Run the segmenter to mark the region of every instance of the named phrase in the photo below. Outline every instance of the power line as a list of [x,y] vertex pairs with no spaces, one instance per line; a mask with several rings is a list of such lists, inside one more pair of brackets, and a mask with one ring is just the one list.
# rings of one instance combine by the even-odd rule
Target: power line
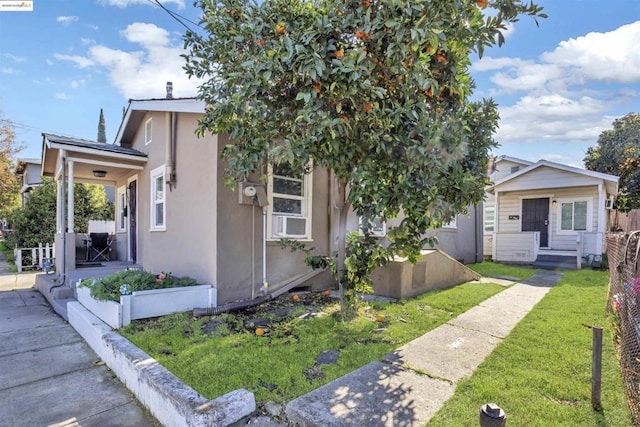
[[200,24],[193,21],[169,9],[160,2],[160,0],[146,0],[149,2],[158,6],[166,12],[175,20],[183,26],[189,31],[194,32],[191,27],[188,26],[184,21],[188,22],[202,29],[204,28]]

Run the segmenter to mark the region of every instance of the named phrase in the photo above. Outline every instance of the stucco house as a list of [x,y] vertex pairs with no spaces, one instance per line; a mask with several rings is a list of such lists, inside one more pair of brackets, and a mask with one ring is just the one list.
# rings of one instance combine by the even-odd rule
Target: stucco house
[[[312,271],[303,263],[304,255],[281,249],[280,238],[287,237],[310,243],[320,255],[336,251],[338,214],[332,207],[332,182],[326,169],[316,168],[308,175],[296,173],[285,166],[267,167],[261,172],[268,173],[268,183],[261,182],[259,172],[234,188],[225,185],[225,163],[220,158],[221,149],[231,142],[227,135],[206,135],[200,138],[195,135],[198,120],[205,111],[204,102],[193,98],[131,99],[113,145],[43,134],[43,174],[56,178],[59,190],[66,186],[71,190],[73,182],[98,182],[115,187],[116,230],[113,243],[119,260],[132,262],[153,273],[170,272],[177,276],[189,276],[217,288],[217,303],[257,297],[262,292],[290,286],[330,287],[334,282],[328,272]],[[454,258],[467,263],[482,260],[482,211],[480,207],[470,209],[469,216],[460,216],[447,228],[438,231],[441,249]],[[66,248],[64,257],[56,256],[57,272],[69,271],[75,268],[73,215],[72,206],[73,192],[68,190],[68,200],[64,200],[64,192],[59,191],[57,245]],[[358,217],[351,215],[348,228],[358,230]],[[378,230],[384,238],[384,225]]]
[[608,212],[618,191],[618,177],[543,160],[534,163],[512,157],[502,156],[496,160],[490,175],[494,184],[487,188],[488,196],[485,205],[485,251],[491,254],[494,261],[503,262],[533,263],[545,256],[571,257],[576,260],[574,264],[579,269],[582,258],[602,256],[604,249],[604,234],[608,228]]

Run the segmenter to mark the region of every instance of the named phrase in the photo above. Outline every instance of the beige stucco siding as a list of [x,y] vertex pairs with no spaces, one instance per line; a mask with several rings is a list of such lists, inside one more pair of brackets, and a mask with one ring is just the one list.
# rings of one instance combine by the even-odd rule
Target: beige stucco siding
[[[217,234],[216,221],[217,137],[209,135],[200,140],[195,136],[198,114],[178,113],[175,163],[176,175],[175,187],[165,186],[166,217],[164,230],[151,230],[151,171],[167,164],[166,144],[170,138],[165,112],[152,112],[147,114],[135,137],[132,147],[149,155],[146,169],[137,173],[138,204],[137,215],[138,243],[137,261],[144,269],[155,273],[170,272],[176,276],[189,276],[204,284],[216,285],[216,266]],[[152,118],[152,141],[147,145],[144,140],[144,124],[148,118]],[[126,179],[116,186],[127,184]],[[121,240],[126,244],[126,233]]]
[[[262,207],[240,204],[238,200],[238,192],[224,184],[224,161],[220,161],[217,186],[218,198],[218,232],[219,250],[217,254],[218,271],[217,276],[218,300],[221,303],[252,297],[252,286],[254,295],[258,295],[259,290],[263,283],[262,254],[263,228]],[[312,240],[307,244],[316,248],[315,253],[321,255],[328,255],[328,176],[325,170],[317,168],[313,171],[312,208]],[[293,253],[288,249],[282,249],[278,241],[267,241],[266,262],[267,281],[270,289],[274,289],[281,283],[312,269],[304,264],[304,254],[299,252]],[[313,279],[311,285],[326,284],[332,280],[326,273]],[[226,135],[219,135],[219,150],[230,142]],[[260,182],[259,173],[249,177],[251,182]]]

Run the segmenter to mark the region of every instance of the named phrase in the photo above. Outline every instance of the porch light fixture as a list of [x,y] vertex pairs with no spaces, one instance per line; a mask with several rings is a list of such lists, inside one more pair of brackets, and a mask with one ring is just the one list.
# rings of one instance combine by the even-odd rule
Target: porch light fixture
[[93,175],[98,178],[103,178],[106,176],[107,172],[103,170],[93,170]]
[[556,208],[557,206],[557,202],[558,201],[554,200],[552,202],[552,208]]

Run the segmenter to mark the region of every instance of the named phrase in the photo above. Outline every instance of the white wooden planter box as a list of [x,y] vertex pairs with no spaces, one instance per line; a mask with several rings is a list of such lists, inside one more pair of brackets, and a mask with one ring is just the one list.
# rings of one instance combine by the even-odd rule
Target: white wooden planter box
[[111,327],[115,329],[128,325],[133,320],[152,317],[156,317],[173,313],[188,311],[198,307],[215,307],[217,303],[217,289],[207,285],[203,285],[132,292],[132,295],[120,296],[120,303],[112,301],[102,301],[91,298],[89,287],[81,287],[76,285],[78,300],[81,304]]

